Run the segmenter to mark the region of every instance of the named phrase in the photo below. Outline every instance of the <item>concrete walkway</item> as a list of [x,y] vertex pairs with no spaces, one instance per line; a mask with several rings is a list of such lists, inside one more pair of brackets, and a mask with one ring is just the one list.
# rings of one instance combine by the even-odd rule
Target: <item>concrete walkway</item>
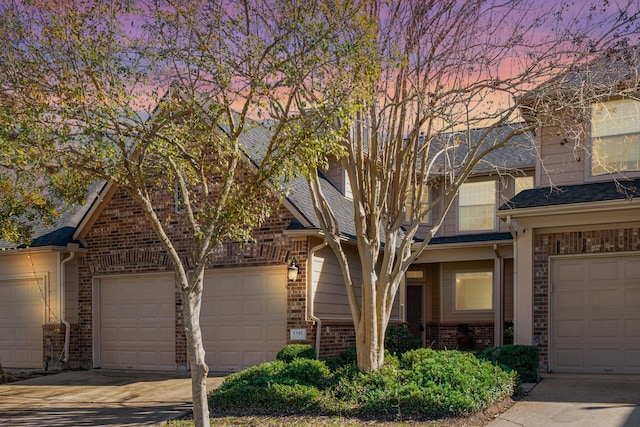
[[534,387],[528,395],[488,425],[492,427],[551,427],[555,426],[572,427],[625,427],[640,426],[640,376],[604,375],[571,375],[551,374],[544,377],[542,381]]
[[[0,385],[0,426],[155,426],[191,410],[191,385],[188,373],[131,372],[125,371],[94,370],[68,372],[45,376],[15,383]],[[207,387],[210,391],[222,383],[223,377],[209,377]]]

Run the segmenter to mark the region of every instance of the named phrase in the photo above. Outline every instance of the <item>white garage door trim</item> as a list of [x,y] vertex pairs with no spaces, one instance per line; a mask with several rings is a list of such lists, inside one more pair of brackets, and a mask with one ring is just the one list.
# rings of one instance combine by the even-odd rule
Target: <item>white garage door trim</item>
[[[92,293],[93,309],[93,367],[98,368],[154,370],[175,370],[175,286],[172,274],[160,273],[146,273],[131,275],[116,275],[97,277],[93,279]],[[104,303],[103,286],[107,286],[113,281],[123,283],[149,280],[150,279],[157,282],[161,288],[161,292],[154,292],[154,296],[162,296],[162,302],[167,298],[166,306],[158,308],[161,315],[161,327],[154,331],[147,328],[151,334],[155,334],[157,345],[154,349],[162,361],[155,365],[135,362],[131,364],[116,364],[103,360],[103,352],[104,348],[103,341],[103,315],[105,315]],[[143,281],[141,286],[150,285]],[[136,333],[140,333],[139,327]],[[161,337],[157,338],[159,333]]]
[[46,302],[44,298],[48,293],[47,275],[38,274],[34,276],[18,276],[0,280],[0,306],[5,304],[8,306],[0,308],[0,362],[4,368],[43,368],[43,326],[46,313]]
[[640,373],[640,253],[635,252],[556,256],[549,259],[549,361],[551,370],[555,372],[580,373],[616,373],[635,374]]
[[274,359],[278,351],[286,344],[287,320],[287,287],[286,266],[254,267],[231,269],[208,270],[205,274],[205,284],[201,314],[201,323],[207,363],[212,371],[230,372],[240,370],[250,366]]

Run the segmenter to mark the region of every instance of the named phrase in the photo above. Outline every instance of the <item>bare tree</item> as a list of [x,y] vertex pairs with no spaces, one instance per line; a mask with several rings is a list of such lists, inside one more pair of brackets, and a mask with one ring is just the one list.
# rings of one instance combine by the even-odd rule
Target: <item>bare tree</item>
[[[527,133],[536,126],[536,120],[523,123],[515,100],[536,86],[591,59],[638,34],[638,3],[633,1],[618,5],[547,3],[532,1],[406,1],[393,3],[371,0],[361,9],[360,24],[342,35],[347,38],[364,31],[372,42],[344,59],[337,80],[348,79],[349,64],[356,64],[368,71],[344,106],[342,121],[325,132],[339,142],[342,150],[341,163],[347,174],[352,194],[356,239],[362,276],[361,283],[354,283],[336,217],[321,191],[317,171],[309,170],[309,185],[325,239],[336,255],[342,268],[355,329],[358,365],[362,371],[376,370],[383,364],[384,337],[394,300],[408,268],[425,249],[439,229],[461,186],[479,166],[500,169],[501,165],[491,165],[491,153],[522,140],[514,137]],[[439,212],[431,228],[422,235],[418,233],[421,223],[436,206]],[[427,201],[426,194],[432,186],[437,186],[436,196]],[[314,123],[320,112],[307,113],[308,123]],[[361,286],[361,297],[355,292]]]

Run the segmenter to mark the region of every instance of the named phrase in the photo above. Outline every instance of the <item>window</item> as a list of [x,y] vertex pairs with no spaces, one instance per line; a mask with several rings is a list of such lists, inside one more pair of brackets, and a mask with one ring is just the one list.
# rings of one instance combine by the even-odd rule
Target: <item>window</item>
[[516,195],[522,191],[524,190],[531,189],[534,187],[534,178],[530,176],[524,176],[520,177],[516,177],[515,180],[515,191],[514,195]]
[[474,310],[492,310],[493,306],[493,273],[490,271],[480,271],[476,272],[461,272],[455,273],[455,311]]
[[609,173],[632,171],[640,171],[640,102],[632,100],[618,100],[592,104],[591,113],[592,160],[591,168],[592,175],[601,175]]
[[409,279],[423,279],[424,277],[424,271],[422,270],[408,270],[406,273],[406,278]]
[[483,182],[466,183],[461,186],[459,192],[458,227],[460,231],[467,231],[490,230],[495,229],[496,210],[495,206],[496,194],[496,185],[495,181],[487,181]]
[[[429,202],[429,186],[426,184],[422,184],[422,191],[419,195],[419,187],[415,187],[415,192],[414,196],[416,199],[417,206],[415,207],[416,213],[422,213],[428,208]],[[405,201],[405,222],[411,222],[413,214],[412,205],[412,197],[410,194]],[[430,214],[428,214],[420,220],[421,223],[428,223]]]
[[343,180],[344,190],[343,192],[344,196],[350,200],[353,200],[353,196],[349,176],[346,170],[343,170],[343,175],[344,179]]

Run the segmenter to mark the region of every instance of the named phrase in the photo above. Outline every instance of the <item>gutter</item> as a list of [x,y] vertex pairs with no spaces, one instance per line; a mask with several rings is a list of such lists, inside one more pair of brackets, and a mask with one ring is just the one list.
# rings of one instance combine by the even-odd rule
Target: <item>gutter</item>
[[615,200],[592,202],[574,203],[558,205],[543,206],[524,208],[513,208],[498,210],[497,217],[502,219],[512,217],[531,217],[544,216],[554,214],[562,214],[589,213],[615,211],[630,209],[637,209],[638,205],[631,201],[620,199]]
[[313,283],[313,259],[316,252],[327,246],[327,242],[323,242],[311,248],[307,261],[307,289],[311,290],[308,300],[308,318],[312,320],[316,323],[315,352],[316,359],[319,359],[322,325],[322,320],[314,314],[314,309],[316,289]]

